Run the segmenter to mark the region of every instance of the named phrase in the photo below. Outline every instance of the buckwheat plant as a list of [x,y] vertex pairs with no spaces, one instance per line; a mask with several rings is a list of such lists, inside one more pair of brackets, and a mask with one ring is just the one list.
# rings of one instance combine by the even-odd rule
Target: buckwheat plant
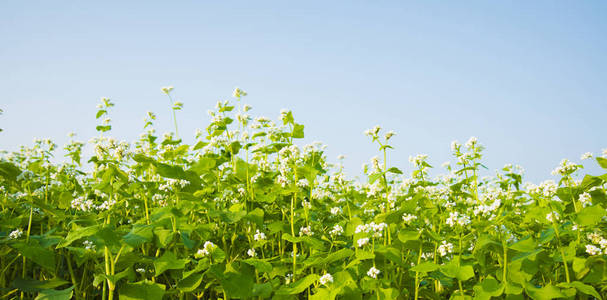
[[524,169],[510,163],[492,173],[482,164],[484,147],[476,137],[451,144],[453,160],[443,164],[444,174],[431,176],[431,158],[424,154],[410,155],[410,165],[400,169],[389,164],[388,150],[398,135],[377,126],[364,132],[380,150],[364,167],[364,179],[349,178],[343,167],[343,155],[334,163],[328,160],[322,143],[303,144],[304,128],[289,110],[281,110],[276,119],[255,115],[243,89],[235,88],[230,99],[218,101],[194,134],[191,144],[184,143],[178,131],[176,113],[184,104],[173,100],[173,86],[160,89],[169,98],[175,131],[162,134],[156,133],[156,114],[146,112],[140,137],[130,142],[114,139],[110,115],[115,106],[111,100],[103,97],[97,109],[97,135],[87,143],[81,142],[72,134],[63,149],[64,161],[58,155],[59,146],[47,139],[36,139],[32,146],[0,154],[0,297],[7,299],[299,299],[526,299],[601,299],[607,296],[606,174],[583,175],[583,167],[593,162],[607,170],[607,150],[582,154],[581,163],[565,159],[555,167],[552,177],[538,183],[523,182]]

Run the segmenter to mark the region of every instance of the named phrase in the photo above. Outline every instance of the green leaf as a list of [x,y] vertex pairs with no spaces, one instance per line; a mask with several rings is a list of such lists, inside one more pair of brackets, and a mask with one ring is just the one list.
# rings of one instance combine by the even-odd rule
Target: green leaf
[[166,248],[168,245],[173,239],[174,232],[172,230],[161,228],[163,227],[158,227],[153,230],[153,232],[157,239],[159,244],[162,248]]
[[59,243],[56,247],[56,248],[60,248],[68,246],[75,241],[79,239],[91,236],[95,234],[99,231],[100,227],[100,225],[93,225],[95,226],[83,227],[76,227],[71,230],[70,231],[64,240]]
[[292,136],[294,138],[304,138],[304,125],[299,124],[295,123],[294,126]]
[[533,251],[537,248],[537,244],[531,237],[527,237],[527,238],[522,239],[511,245],[507,247],[509,248],[520,252],[529,252]]
[[401,230],[398,234],[398,239],[402,242],[404,243],[408,241],[414,241],[419,239],[420,235],[419,231]]
[[260,272],[269,272],[272,270],[272,266],[269,262],[262,260],[254,258],[251,258],[241,261],[252,266],[257,270]]
[[426,273],[434,271],[438,269],[439,267],[440,266],[432,262],[424,262],[411,268],[410,270],[415,272],[419,272]]
[[390,167],[392,168],[389,168],[386,172],[394,173],[395,174],[403,174],[403,172],[399,169],[395,167]]
[[254,277],[255,279],[254,271],[252,267],[246,264],[229,263],[226,265],[226,269],[224,276],[221,280],[221,284],[223,288],[228,294],[230,297],[237,298],[250,298],[252,294],[254,286]]
[[527,258],[529,258],[533,257],[541,252],[545,251],[543,250],[545,249],[536,249],[536,250],[529,252],[527,252],[519,253],[513,256],[510,261],[513,262]]
[[154,261],[155,272],[156,276],[158,276],[167,270],[172,269],[183,269],[189,261],[188,259],[177,259],[175,253],[168,251],[163,254],[164,255]]
[[101,109],[97,111],[96,115],[96,119],[98,119],[106,113],[107,113],[107,110],[105,110]]
[[596,160],[597,162],[602,168],[607,169],[607,159],[602,157],[596,157]]
[[578,290],[580,292],[584,294],[592,296],[598,299],[602,299],[602,298],[594,288],[590,285],[585,284],[579,281],[574,281],[570,283],[563,282],[558,284],[559,287],[570,288],[574,288]]
[[21,174],[21,170],[16,166],[11,163],[3,161],[1,162],[0,163],[0,176],[10,181],[16,181],[16,178]]
[[379,299],[391,300],[392,299],[398,299],[399,294],[400,294],[398,290],[394,288],[379,288],[378,291],[377,291],[380,297]]
[[319,275],[315,274],[310,274],[294,283],[287,286],[282,287],[278,290],[276,292],[277,295],[289,295],[298,294],[302,292],[308,288],[311,285],[317,281],[320,277]]
[[465,281],[469,279],[474,277],[475,275],[473,267],[470,265],[461,265],[456,276],[456,278],[462,281]]
[[106,132],[110,130],[111,130],[111,125],[104,125],[106,126],[98,125],[100,126],[96,126],[96,130],[102,132]]
[[142,154],[139,154],[139,153],[132,156],[133,160],[139,163],[151,163],[155,162],[155,160]]
[[179,281],[177,287],[180,291],[185,292],[191,292],[195,290],[201,284],[203,277],[203,273],[193,273]]
[[183,168],[182,168],[178,166],[170,165],[158,162],[154,162],[154,165],[158,174],[163,177],[175,179],[182,179],[186,181],[187,177]]
[[255,297],[268,298],[271,296],[272,290],[272,286],[270,282],[265,282],[267,283],[259,284],[254,284],[252,292],[252,296]]
[[114,228],[107,226],[102,228],[95,234],[95,235],[103,245],[110,247],[113,246],[119,246],[120,244],[120,240],[119,236],[115,233],[115,228]]
[[201,175],[207,172],[213,168],[215,167],[216,161],[216,160],[211,158],[205,157],[201,157],[197,162],[193,163],[189,170],[194,172],[199,175]]
[[582,209],[577,215],[576,221],[579,225],[584,226],[593,226],[599,222],[600,222],[602,218],[606,213],[605,209],[604,209],[599,205],[592,205],[594,206],[589,206]]
[[36,300],[68,300],[72,298],[74,286],[71,287],[63,290],[45,290],[41,291],[35,299]]
[[255,209],[251,211],[247,214],[245,218],[251,221],[259,226],[262,226],[263,224],[264,216],[264,212],[263,210],[259,208],[255,208]]
[[128,283],[120,289],[119,293],[120,297],[120,300],[162,300],[166,289],[165,285],[156,283],[146,280],[134,283]]
[[503,294],[505,288],[505,284],[498,282],[493,276],[488,276],[479,284],[474,287],[475,292],[477,297],[476,298],[489,300],[492,297],[497,297]]
[[16,243],[12,245],[22,256],[51,271],[54,271],[55,267],[55,253],[49,249],[43,248],[36,244],[30,243],[31,244],[21,243]]
[[151,242],[153,238],[153,226],[149,225],[135,224],[129,233],[123,236],[123,241],[133,248],[139,247],[141,245],[145,243]]
[[525,284],[525,290],[529,296],[533,299],[540,300],[548,300],[562,297],[566,297],[558,288],[549,283],[545,286],[540,288],[535,287],[530,283]]
[[52,289],[70,283],[67,281],[63,280],[59,278],[55,278],[48,280],[44,281],[40,281],[32,279],[27,279],[17,278],[12,282],[11,287],[18,289],[21,291],[26,292],[38,292],[43,290]]

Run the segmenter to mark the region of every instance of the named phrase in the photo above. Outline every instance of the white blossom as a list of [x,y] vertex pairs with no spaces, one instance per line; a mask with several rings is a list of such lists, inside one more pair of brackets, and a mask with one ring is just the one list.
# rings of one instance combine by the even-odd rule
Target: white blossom
[[585,248],[586,248],[586,252],[591,256],[598,255],[602,254],[602,253],[601,249],[593,245],[586,245]]
[[448,253],[452,253],[453,249],[453,244],[445,241],[442,241],[441,245],[439,245],[438,249],[437,249],[441,256],[444,256],[448,254]]
[[583,160],[589,159],[593,157],[593,154],[591,152],[587,152],[583,154],[582,154],[580,159]]
[[407,224],[410,224],[412,221],[417,219],[417,216],[410,214],[405,213],[402,217],[404,222]]
[[332,215],[337,215],[341,213],[342,209],[339,207],[332,207],[330,211]]
[[265,233],[261,232],[258,230],[256,230],[256,233],[254,235],[254,240],[257,241],[265,240],[266,238],[266,237]]
[[377,277],[381,272],[381,271],[374,266],[368,270],[367,275],[372,278],[376,279]]
[[550,212],[546,215],[546,219],[550,222],[555,222],[559,220],[560,218],[558,213],[553,211],[554,212]]
[[333,278],[331,274],[328,273],[322,276],[321,276],[319,280],[320,284],[325,285],[326,285],[333,282]]
[[299,233],[300,237],[301,236],[307,235],[305,236],[310,236],[314,235],[314,232],[312,231],[310,226],[305,226],[307,227],[301,227]]
[[583,207],[585,207],[591,205],[592,205],[591,199],[591,195],[589,193],[585,192],[581,194],[580,193],[579,200],[581,204],[582,202]]
[[338,236],[342,234],[343,232],[343,227],[338,224],[337,223],[329,233],[333,236]]
[[92,250],[94,251],[96,247],[94,243],[92,241],[86,240],[83,242],[83,246],[84,245],[86,250]]
[[16,239],[22,236],[23,232],[21,229],[17,229],[13,231],[9,234],[9,238],[12,239]]
[[369,243],[369,238],[365,237],[365,238],[358,239],[357,242],[358,247],[360,248]]

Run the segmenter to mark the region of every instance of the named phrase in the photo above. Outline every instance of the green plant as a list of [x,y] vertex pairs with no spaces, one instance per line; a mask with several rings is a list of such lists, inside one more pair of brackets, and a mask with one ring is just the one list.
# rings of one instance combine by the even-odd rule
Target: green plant
[[[363,168],[368,179],[365,184],[347,178],[340,164],[329,164],[321,144],[300,146],[295,142],[304,136],[304,126],[296,122],[291,111],[282,110],[278,124],[267,118],[250,116],[251,106],[242,103],[246,93],[236,88],[233,101],[218,101],[206,130],[197,132],[194,145],[185,145],[179,137],[175,112],[184,105],[171,99],[172,86],[162,89],[171,102],[175,132],[158,137],[153,129],[156,116],[148,112],[141,137],[132,143],[116,141],[108,135],[112,129],[109,113],[114,104],[106,97],[98,107],[99,135],[89,142],[94,149],[90,170],[82,166],[81,157],[85,144],[72,139],[64,148],[69,162],[53,163],[57,147],[51,140],[37,140],[32,147],[5,154],[0,161],[0,297],[48,299],[164,299],[236,299],[259,298],[295,299],[303,297],[317,299],[459,299],[478,298],[539,299],[605,297],[607,280],[605,218],[607,175],[576,177],[582,166],[565,160],[554,170],[560,182],[546,181],[538,185],[523,184],[522,168],[507,165],[492,177],[479,178],[483,148],[474,137],[464,144],[452,143],[455,164],[445,164],[446,174],[431,178],[426,155],[411,156],[411,175],[388,164],[389,142],[395,132],[382,135],[380,126],[366,131],[384,159],[374,158]],[[598,164],[607,169],[607,158],[595,157]]]

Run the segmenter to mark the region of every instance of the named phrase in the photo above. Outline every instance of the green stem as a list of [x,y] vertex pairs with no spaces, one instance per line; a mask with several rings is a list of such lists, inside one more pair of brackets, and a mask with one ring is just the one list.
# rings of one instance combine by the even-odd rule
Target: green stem
[[[414,299],[417,300],[419,296],[419,280],[420,280],[418,271],[416,271],[415,274],[415,294]],[[422,246],[424,244],[420,243],[419,251],[418,255],[417,264],[418,266],[421,262],[421,257],[423,249]]]

